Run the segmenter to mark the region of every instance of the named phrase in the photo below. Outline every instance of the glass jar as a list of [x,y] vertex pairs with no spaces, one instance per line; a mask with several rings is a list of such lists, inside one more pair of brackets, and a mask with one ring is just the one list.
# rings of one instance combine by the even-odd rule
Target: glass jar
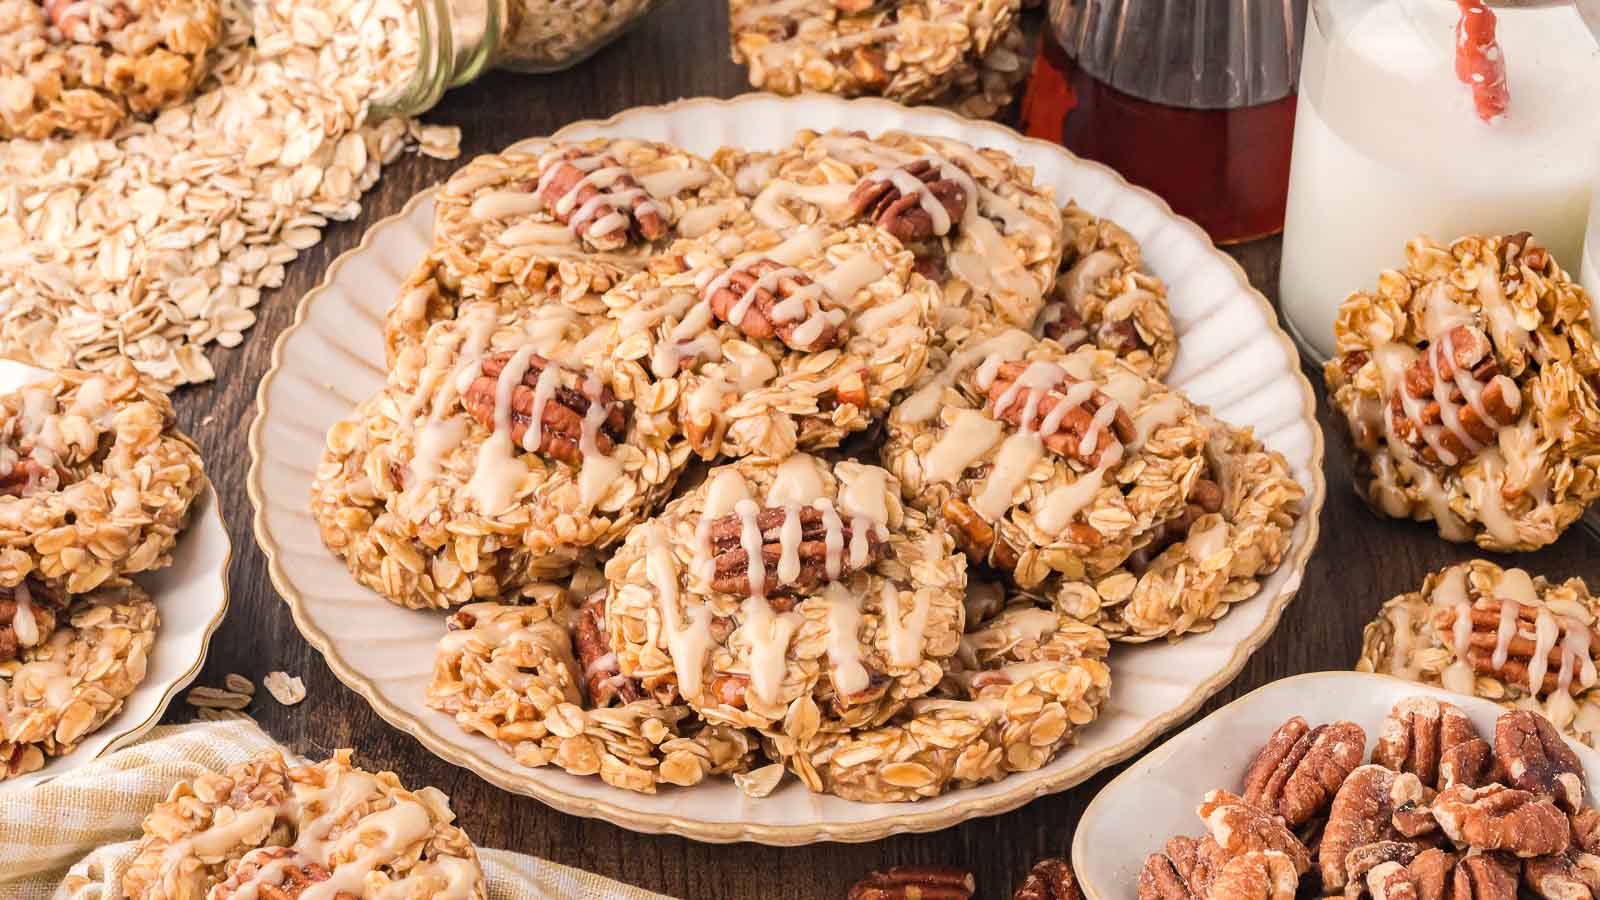
[[394,95],[373,104],[375,116],[419,115],[434,106],[447,90],[468,83],[492,67],[539,74],[558,71],[580,63],[626,32],[630,26],[668,0],[415,0],[419,38],[419,60],[410,81]]
[[1129,180],[1160,195],[1178,213],[1196,221],[1220,244],[1273,235],[1282,228],[1295,109],[1294,82],[1298,67],[1297,40],[1305,0],[1260,4],[1245,0],[1049,0],[1049,28],[1031,74],[1021,113],[1025,133],[1061,144],[1080,156],[1108,164]]
[[1582,285],[1590,295],[1596,317],[1600,315],[1600,156],[1597,156],[1595,167],[1595,187],[1588,219],[1588,229],[1584,249],[1580,280]]
[[1458,74],[1456,27],[1462,15],[1455,0],[1314,0],[1306,29],[1280,278],[1281,311],[1304,350],[1319,362],[1334,353],[1333,325],[1340,303],[1350,292],[1375,286],[1379,272],[1404,265],[1405,243],[1420,232],[1444,243],[1467,234],[1531,233],[1567,269],[1577,271],[1590,201],[1593,167],[1600,138],[1600,48],[1571,3],[1489,2],[1499,50],[1483,50],[1477,57],[1502,60],[1509,97],[1503,113],[1477,103],[1472,73]]

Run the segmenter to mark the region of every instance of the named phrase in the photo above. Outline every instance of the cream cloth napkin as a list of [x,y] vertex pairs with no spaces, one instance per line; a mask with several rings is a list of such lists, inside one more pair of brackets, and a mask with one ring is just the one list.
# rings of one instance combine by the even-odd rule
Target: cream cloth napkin
[[[131,862],[144,815],[179,781],[241,762],[276,745],[253,721],[241,720],[158,727],[136,744],[29,790],[9,791],[0,788],[0,895],[10,900],[111,900],[122,896],[119,885],[126,866]],[[582,871],[507,851],[479,849],[491,900],[664,900],[668,898]],[[471,835],[471,817],[456,809],[458,818]],[[401,777],[409,788],[423,787]]]

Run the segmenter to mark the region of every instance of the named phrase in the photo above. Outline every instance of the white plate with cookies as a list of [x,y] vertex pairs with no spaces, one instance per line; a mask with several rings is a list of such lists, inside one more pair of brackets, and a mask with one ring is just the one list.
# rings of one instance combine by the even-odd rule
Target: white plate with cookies
[[494,742],[467,733],[425,703],[436,646],[446,627],[441,612],[402,609],[357,584],[342,561],[322,545],[307,501],[327,430],[385,383],[383,322],[404,281],[432,244],[435,190],[422,192],[399,213],[372,226],[360,246],[332,264],[323,284],[303,298],[294,324],[280,338],[259,391],[248,488],[256,509],[255,532],[270,562],[270,574],[300,629],[340,679],[364,696],[383,717],[442,757],[507,790],[527,794],[570,814],[597,817],[630,829],[721,842],[748,840],[777,845],[870,840],[901,832],[928,831],[1016,808],[1038,796],[1063,790],[1134,754],[1232,680],[1269,636],[1298,587],[1316,538],[1325,489],[1321,471],[1323,446],[1309,383],[1272,309],[1233,260],[1215,248],[1202,230],[1111,170],[997,125],[875,100],[748,95],[732,100],[697,99],[631,110],[607,120],[575,123],[552,136],[560,140],[626,137],[666,142],[707,157],[726,144],[756,151],[781,148],[801,129],[881,132],[893,129],[948,138],[1013,154],[1063,206],[1068,200],[1125,228],[1141,246],[1147,269],[1166,282],[1180,350],[1167,381],[1282,454],[1305,496],[1282,565],[1213,627],[1172,643],[1158,641],[1111,651],[1112,697],[1077,742],[1039,769],[912,803],[862,803],[811,792],[789,776],[768,797],[751,797],[725,777],[648,794],[626,791],[549,766],[528,768]]

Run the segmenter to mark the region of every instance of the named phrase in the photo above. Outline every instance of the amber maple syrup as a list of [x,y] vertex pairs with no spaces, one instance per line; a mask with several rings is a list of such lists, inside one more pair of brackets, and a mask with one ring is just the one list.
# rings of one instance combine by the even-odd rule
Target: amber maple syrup
[[1159,194],[1177,213],[1197,221],[1217,243],[1243,242],[1280,232],[1284,221],[1296,100],[1294,93],[1269,103],[1229,109],[1188,109],[1143,100],[1112,88],[1078,68],[1056,42],[1046,35],[1032,71],[1022,109],[1022,127],[1028,135],[1059,143],[1080,156],[1107,164],[1133,183]]

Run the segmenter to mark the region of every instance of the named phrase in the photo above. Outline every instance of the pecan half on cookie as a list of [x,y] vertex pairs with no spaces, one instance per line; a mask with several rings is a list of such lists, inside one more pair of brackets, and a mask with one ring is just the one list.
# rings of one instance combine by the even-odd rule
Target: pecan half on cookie
[[[627,413],[610,388],[592,373],[579,373],[532,353],[525,357],[526,371],[511,389],[509,408],[510,439],[515,444],[577,467],[588,453],[609,454],[623,437]],[[461,397],[467,411],[485,427],[495,430],[499,379],[517,354],[502,351],[483,359],[481,373]]]
[[1389,412],[1394,435],[1410,445],[1425,460],[1435,465],[1454,466],[1465,462],[1496,441],[1498,429],[1517,421],[1522,399],[1516,382],[1501,372],[1488,337],[1476,326],[1460,325],[1445,332],[1410,364],[1391,396]]
[[901,242],[908,244],[947,234],[964,216],[970,198],[960,181],[948,177],[932,159],[921,159],[893,169],[870,174],[860,180],[849,199],[852,216],[865,218],[887,231]]
[[537,194],[551,212],[578,235],[598,249],[613,249],[625,245],[633,234],[645,241],[655,241],[667,235],[668,227],[660,206],[619,162],[608,154],[589,154],[577,147],[548,154],[541,162],[539,178],[524,186]]
[[[859,571],[883,557],[884,543],[877,530],[868,523],[809,506],[791,511],[781,507],[757,507],[751,500],[751,515],[741,510],[718,517],[709,524],[713,553],[713,589],[728,593],[776,596],[813,591],[854,571]],[[777,583],[767,586],[765,574],[760,585],[752,584],[752,573],[775,572]],[[763,565],[753,570],[749,560],[754,547],[758,547]],[[786,534],[786,530],[798,528],[798,542]],[[784,543],[792,544],[792,552],[785,553]]]
[[839,345],[845,338],[840,326],[844,318],[843,311],[821,309],[823,288],[800,269],[763,258],[727,269],[705,286],[704,295],[715,317],[732,325],[748,336],[759,339],[776,338],[792,349],[804,352],[817,352]]
[[1075,378],[1054,364],[1013,361],[1001,365],[987,392],[991,413],[1014,426],[1039,433],[1046,447],[1059,455],[1076,460],[1091,468],[1097,467],[1108,452],[1120,452],[1120,448],[1132,442],[1137,432],[1131,416],[1093,383]]

